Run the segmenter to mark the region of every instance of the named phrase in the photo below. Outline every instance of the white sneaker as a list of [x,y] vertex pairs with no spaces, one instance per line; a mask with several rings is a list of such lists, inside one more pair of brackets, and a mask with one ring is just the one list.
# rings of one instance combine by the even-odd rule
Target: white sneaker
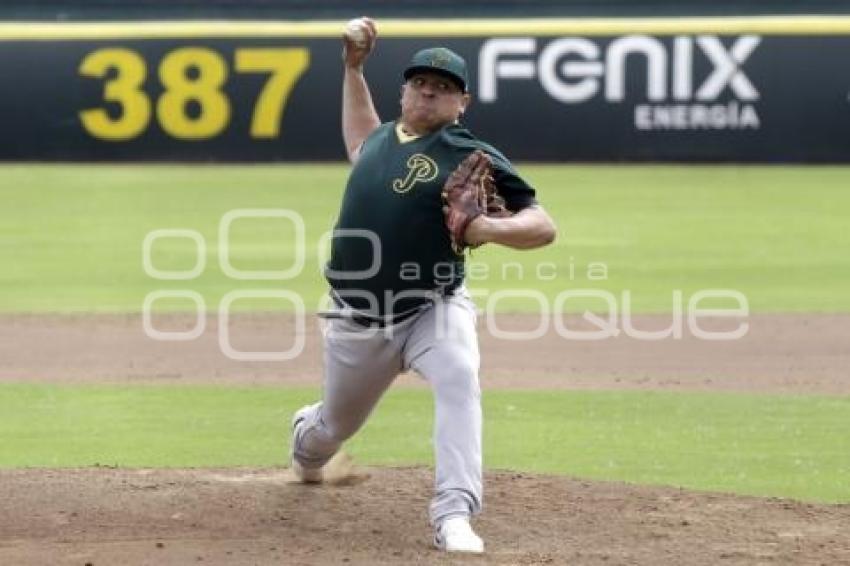
[[306,468],[297,461],[294,454],[297,437],[306,417],[307,412],[314,407],[311,405],[307,405],[298,410],[294,415],[292,421],[292,431],[290,447],[290,458],[291,468],[296,478],[303,483],[321,483],[323,480],[322,468]]
[[434,544],[439,549],[447,552],[470,553],[484,553],[484,545],[483,541],[472,529],[467,517],[461,516],[456,516],[445,520],[438,527],[435,532]]

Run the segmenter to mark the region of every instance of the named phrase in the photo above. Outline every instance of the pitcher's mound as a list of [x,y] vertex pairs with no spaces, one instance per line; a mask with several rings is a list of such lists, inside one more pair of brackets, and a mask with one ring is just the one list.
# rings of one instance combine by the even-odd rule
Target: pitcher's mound
[[459,562],[481,564],[603,564],[690,565],[796,563],[838,564],[850,557],[850,506],[833,506],[613,483],[581,481],[560,477],[504,472],[487,473],[485,512],[474,524],[486,543],[485,557],[448,557],[431,548],[431,530],[427,523],[427,507],[432,488],[432,471],[424,468],[395,468],[349,469],[345,480],[331,485],[295,485],[287,469],[165,470],[131,470],[98,468],[77,470],[0,470],[0,564],[155,565],[220,564],[402,564]]

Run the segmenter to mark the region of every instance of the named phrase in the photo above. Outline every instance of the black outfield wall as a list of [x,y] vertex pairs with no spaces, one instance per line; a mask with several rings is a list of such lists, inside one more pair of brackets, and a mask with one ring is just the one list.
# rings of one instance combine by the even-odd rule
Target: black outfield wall
[[[547,161],[672,161],[849,162],[850,156],[850,18],[786,18],[487,21],[388,21],[381,23],[381,39],[365,70],[383,120],[397,116],[401,70],[414,50],[440,44],[457,51],[469,61],[474,102],[464,119],[466,126],[516,159]],[[0,95],[0,118],[4,127],[0,155],[3,160],[254,161],[343,160],[340,130],[341,71],[339,33],[342,22],[161,22],[96,24],[0,24],[0,72],[5,79]]]

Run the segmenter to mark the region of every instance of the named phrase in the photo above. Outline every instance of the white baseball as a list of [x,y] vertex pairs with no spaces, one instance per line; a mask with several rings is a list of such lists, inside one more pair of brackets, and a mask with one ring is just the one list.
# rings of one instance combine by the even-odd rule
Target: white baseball
[[359,48],[365,48],[368,43],[368,36],[366,30],[366,24],[361,17],[350,21],[345,25],[344,35]]

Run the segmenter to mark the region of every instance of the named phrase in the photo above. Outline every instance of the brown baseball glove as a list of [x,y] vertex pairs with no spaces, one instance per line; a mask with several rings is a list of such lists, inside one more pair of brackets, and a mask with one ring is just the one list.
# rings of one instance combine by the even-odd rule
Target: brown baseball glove
[[461,162],[457,168],[450,174],[442,189],[443,210],[453,249],[456,253],[461,254],[468,245],[465,239],[465,232],[471,222],[482,214],[493,217],[506,217],[512,215],[505,206],[505,201],[497,192],[493,179],[491,158],[481,150],[475,150]]

